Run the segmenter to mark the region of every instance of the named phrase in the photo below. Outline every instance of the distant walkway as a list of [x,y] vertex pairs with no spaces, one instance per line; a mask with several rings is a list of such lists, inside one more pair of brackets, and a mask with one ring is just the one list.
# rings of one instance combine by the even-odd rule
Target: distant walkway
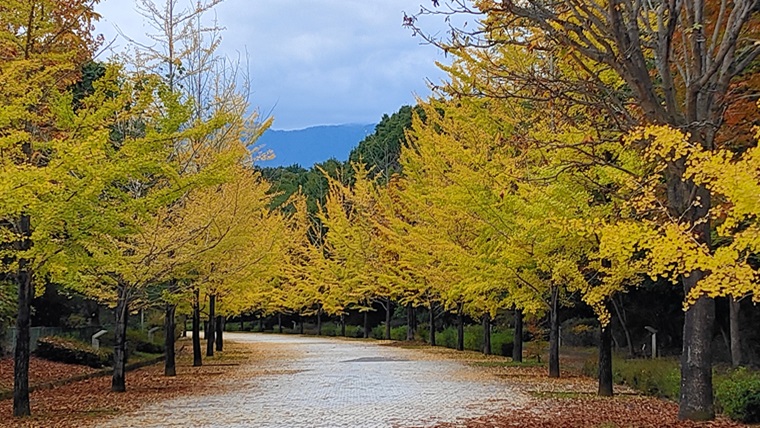
[[493,413],[505,407],[519,407],[528,400],[522,393],[512,389],[504,382],[500,382],[458,362],[429,359],[423,352],[378,345],[374,343],[313,337],[261,334],[225,333],[225,339],[251,343],[271,350],[271,360],[260,366],[247,366],[240,369],[240,378],[233,387],[217,395],[183,397],[147,406],[139,412],[118,417],[99,426],[103,428],[145,427],[255,427],[259,428],[420,427]]

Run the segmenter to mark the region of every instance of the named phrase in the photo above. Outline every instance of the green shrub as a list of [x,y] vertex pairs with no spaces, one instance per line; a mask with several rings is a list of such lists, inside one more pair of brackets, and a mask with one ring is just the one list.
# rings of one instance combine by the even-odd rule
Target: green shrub
[[500,330],[494,329],[491,336],[492,352],[495,354],[499,354],[503,356],[511,357],[512,353],[514,338],[514,331],[511,329]]
[[359,326],[350,325],[346,325],[346,329],[345,333],[346,337],[361,338],[363,337],[363,327]]
[[338,336],[340,332],[340,327],[334,323],[330,322],[324,322],[321,327],[323,337],[324,336],[332,336],[330,337]]
[[[492,353],[511,356],[512,345],[513,341],[513,334],[512,330],[501,330],[494,328],[491,334],[491,345]],[[482,324],[465,326],[464,331],[464,348],[467,350],[482,352],[484,335]],[[446,347],[456,349],[458,335],[456,327],[451,326],[436,334],[436,341],[437,345]],[[426,341],[429,337],[423,337]]]
[[563,346],[594,347],[599,343],[600,338],[599,323],[595,318],[572,318],[562,323],[561,328],[561,342]]
[[449,348],[456,349],[457,345],[457,329],[454,327],[448,327],[443,330],[437,334],[436,341],[437,341],[437,345],[442,346]]
[[385,339],[385,325],[386,324],[382,323],[372,328],[372,329],[370,333],[370,337],[380,340]]
[[103,349],[96,350],[92,348],[90,344],[69,338],[57,337],[40,337],[35,353],[38,357],[53,361],[71,364],[78,364],[98,368],[111,364],[113,357],[112,351]]
[[393,327],[391,330],[391,339],[393,340],[402,341],[406,340],[407,336],[407,325],[403,325],[398,327]]
[[147,332],[136,329],[129,329],[127,332],[127,347],[128,355],[130,355],[136,351],[139,352],[154,354],[160,354],[164,352],[164,334],[162,330],[157,331],[154,335],[153,341],[149,340]]
[[722,376],[716,377],[715,392],[715,400],[717,409],[732,419],[746,423],[755,423],[760,422],[760,374],[746,369],[742,367],[733,371],[726,376]]
[[[625,359],[617,355],[613,355],[613,381],[618,384],[628,385],[646,395],[672,399],[677,399],[680,394],[680,367],[678,359],[670,358],[646,359]],[[595,351],[584,363],[582,370],[583,374],[594,378],[598,378],[598,355]]]

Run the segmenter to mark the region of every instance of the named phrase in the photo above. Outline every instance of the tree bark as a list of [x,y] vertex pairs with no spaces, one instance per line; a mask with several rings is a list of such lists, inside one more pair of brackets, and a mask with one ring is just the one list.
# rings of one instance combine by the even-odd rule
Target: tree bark
[[414,320],[415,316],[415,311],[412,303],[407,303],[407,328],[406,341],[413,341],[415,336],[415,325]]
[[277,314],[278,324],[278,333],[281,334],[282,334],[282,314],[280,313]]
[[129,314],[128,303],[127,284],[119,284],[119,296],[116,308],[115,335],[113,370],[111,391],[116,392],[126,392],[125,376],[127,355],[126,342],[127,323]]
[[346,336],[346,327],[345,314],[341,313],[340,317],[341,331],[341,336],[344,337]]
[[730,347],[732,363],[732,367],[740,367],[742,356],[741,351],[740,320],[739,318],[740,314],[740,301],[729,295],[729,309]]
[[386,298],[386,311],[385,332],[385,336],[386,340],[390,340],[391,338],[391,327],[390,323],[391,319],[391,302],[390,297]]
[[215,337],[216,347],[216,351],[223,352],[223,334],[225,322],[225,317],[221,315],[216,317],[216,322],[215,329],[216,333]]
[[369,326],[368,315],[368,311],[364,311],[363,322],[363,335],[364,339],[369,338]]
[[457,350],[462,351],[464,350],[464,314],[463,310],[464,304],[460,302],[457,306]]
[[183,322],[182,337],[187,337],[187,315],[183,315]]
[[215,333],[215,318],[216,316],[215,311],[216,295],[212,293],[209,297],[209,311],[207,327],[205,332],[207,344],[206,351],[206,357],[214,357]]
[[299,316],[299,332],[302,336],[304,333],[304,320],[302,316]]
[[[681,384],[679,408],[679,418],[698,421],[714,419],[712,376],[712,343],[715,314],[715,299],[702,296],[685,311],[683,331],[683,345],[681,359]],[[704,185],[698,186],[691,181],[685,179],[686,159],[679,159],[668,164],[666,172],[666,181],[669,213],[676,218],[681,218],[691,228],[695,241],[711,249],[711,226],[708,220],[711,203],[711,193]],[[692,142],[700,144],[710,151],[713,147],[714,130],[704,125],[698,125],[691,130]],[[705,276],[704,272],[696,270],[682,276],[684,295],[689,296],[691,292]]]
[[482,320],[484,333],[483,341],[484,339],[483,346],[483,353],[486,355],[492,355],[491,338],[491,319],[489,313],[485,313],[483,316],[483,322]]
[[[706,297],[702,297],[685,312],[683,342],[683,351],[681,359],[681,393],[679,411],[679,418],[693,420],[709,420],[714,418],[712,379],[712,353],[711,349],[712,335],[712,330],[715,314],[714,300]],[[683,282],[698,281],[694,276],[703,276],[694,272]]]
[[[31,325],[31,308],[34,292],[33,273],[27,259],[18,259],[18,268],[16,278],[18,290],[18,313],[16,321],[16,342],[14,354],[14,378],[13,401],[13,417],[23,417],[31,415],[29,392],[30,331]],[[15,244],[17,250],[25,251],[31,248],[31,224],[29,215],[21,215],[18,230],[23,238]]]
[[176,376],[176,366],[175,343],[175,319],[176,305],[167,303],[165,306],[165,320],[164,324],[165,336],[165,358],[164,362],[165,370],[165,376]]
[[514,317],[514,325],[515,323],[514,332],[513,345],[512,360],[515,362],[522,362],[523,346],[523,313],[521,309],[515,308]]
[[194,292],[193,304],[192,327],[193,359],[193,366],[196,367],[202,366],[202,359],[200,335],[200,302],[199,289],[195,287]]
[[598,358],[598,395],[609,397],[613,395],[612,353],[611,344],[611,340],[612,336],[611,331],[611,325],[607,325],[606,327],[600,327],[599,357]]
[[556,378],[560,377],[559,350],[559,327],[558,308],[559,286],[552,286],[551,291],[550,327],[549,354],[549,378]]
[[317,335],[320,336],[322,335],[322,319],[321,314],[322,316],[322,311],[321,307],[320,307],[317,312]]
[[435,304],[432,302],[430,302],[429,323],[429,341],[431,346],[436,346],[436,339],[435,316]]

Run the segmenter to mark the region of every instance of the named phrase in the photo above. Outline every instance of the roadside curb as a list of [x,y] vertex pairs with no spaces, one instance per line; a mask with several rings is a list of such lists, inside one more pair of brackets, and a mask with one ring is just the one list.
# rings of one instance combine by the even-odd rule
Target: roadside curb
[[[37,390],[44,390],[56,388],[67,384],[95,378],[107,376],[113,373],[113,368],[109,367],[110,368],[104,368],[92,373],[78,375],[54,381],[41,383],[30,385],[29,390],[30,393]],[[137,362],[126,365],[125,370],[130,371],[155,364],[159,363],[165,359],[165,355],[160,355],[160,356]],[[11,390],[6,392],[0,393],[0,400],[9,399],[13,397],[13,391]]]

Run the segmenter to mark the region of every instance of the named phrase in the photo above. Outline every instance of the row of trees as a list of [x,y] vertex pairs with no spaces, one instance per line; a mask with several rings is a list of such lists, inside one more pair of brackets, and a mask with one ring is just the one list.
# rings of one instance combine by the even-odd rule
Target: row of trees
[[372,301],[396,301],[414,306],[436,307],[486,318],[505,307],[532,314],[550,314],[550,376],[559,376],[557,309],[570,293],[578,294],[597,313],[602,327],[600,361],[600,394],[611,394],[610,307],[617,295],[641,284],[646,277],[665,279],[681,285],[685,294],[680,418],[712,419],[712,344],[716,296],[731,298],[733,359],[739,362],[738,300],[757,297],[757,165],[756,160],[757,88],[750,83],[756,80],[758,1],[684,2],[643,3],[623,1],[603,2],[447,2],[445,12],[423,8],[421,14],[468,14],[476,17],[476,27],[452,27],[451,40],[435,39],[416,26],[416,16],[405,16],[405,25],[454,57],[447,82],[438,88],[438,97],[423,103],[397,163],[366,169],[359,158],[352,171],[338,177],[326,170],[330,191],[319,208],[311,242],[320,250],[306,264],[311,279],[299,285],[317,310],[340,314],[349,307],[369,308]]
[[[752,153],[757,143],[750,126],[757,117],[755,81],[759,47],[756,43],[759,4],[756,0],[648,2],[618,0],[601,2],[485,1],[470,2],[454,0],[420,13],[475,16],[479,26],[452,28],[450,40],[430,38],[416,24],[416,16],[405,16],[406,25],[456,58],[449,70],[452,81],[441,90],[457,110],[446,110],[443,124],[433,121],[435,132],[464,112],[463,122],[480,123],[477,130],[461,131],[462,124],[447,131],[459,144],[459,162],[438,160],[439,170],[473,194],[489,184],[500,187],[498,200],[509,201],[516,195],[535,208],[529,219],[555,212],[525,244],[531,258],[527,265],[514,267],[524,285],[544,282],[587,289],[587,300],[606,321],[604,302],[612,295],[635,283],[641,274],[664,277],[681,284],[685,293],[680,418],[706,419],[713,418],[711,343],[717,296],[731,296],[734,300],[753,295],[757,282],[751,260],[756,236],[746,191],[758,182]],[[486,220],[508,241],[531,227],[498,216]],[[482,180],[479,188],[457,166],[479,156],[488,161],[466,166]],[[412,145],[423,155],[426,142],[438,136],[419,134]],[[480,132],[480,145],[463,132]],[[560,236],[563,244],[538,246]],[[546,242],[540,235],[555,227]],[[526,277],[525,269],[535,270],[536,277]]]
[[247,146],[269,125],[247,115],[248,102],[238,91],[238,67],[215,57],[219,28],[203,18],[218,0],[183,9],[173,0],[160,5],[141,0],[141,9],[155,26],[154,45],[140,46],[120,64],[91,64],[100,41],[90,35],[94,2],[36,0],[0,8],[2,27],[0,82],[0,217],[4,279],[18,286],[14,414],[29,415],[28,378],[30,304],[37,282],[54,282],[115,307],[117,328],[112,389],[125,390],[125,331],[130,311],[148,304],[166,309],[167,376],[172,374],[175,311],[193,314],[194,364],[200,364],[200,307],[208,298],[207,354],[213,354],[216,315],[248,312],[346,315],[347,310],[369,311],[378,302],[390,313],[391,301],[428,308],[433,326],[436,312],[449,311],[483,320],[485,327],[500,308],[513,308],[516,314],[548,315],[550,322],[550,376],[559,376],[558,308],[574,293],[595,310],[602,326],[599,393],[612,394],[608,303],[648,275],[681,283],[686,297],[683,343],[681,418],[712,418],[711,346],[715,296],[756,296],[756,271],[750,261],[757,248],[758,157],[755,138],[744,120],[728,132],[720,125],[729,114],[755,118],[733,94],[754,96],[752,67],[760,49],[753,41],[758,0],[653,3],[611,2],[449,2],[449,13],[477,14],[476,28],[452,28],[452,40],[427,38],[410,15],[404,23],[454,56],[447,83],[417,109],[404,147],[399,136],[381,142],[383,125],[396,132],[398,116],[385,119],[372,139],[353,155],[350,170],[330,161],[282,196],[276,189],[285,173],[298,176],[299,170],[255,171]]
[[[145,306],[165,307],[167,352],[166,375],[174,375],[174,319],[176,311],[194,312],[194,330],[198,338],[200,305],[207,296],[210,304],[208,342],[214,343],[214,302],[224,315],[249,310],[251,284],[268,284],[288,263],[295,236],[303,236],[292,215],[270,210],[269,185],[253,167],[254,157],[248,147],[270,124],[248,113],[250,105],[239,89],[239,67],[214,55],[219,42],[217,26],[204,23],[204,14],[219,1],[201,2],[185,10],[174,0],[158,5],[146,0],[138,5],[156,31],[151,46],[135,45],[135,51],[105,64],[92,61],[102,41],[91,34],[95,1],[40,1],[14,2],[0,8],[1,37],[0,88],[0,245],[3,287],[12,282],[18,288],[14,380],[14,416],[30,415],[28,375],[31,303],[41,284],[52,283],[115,308],[116,319],[112,391],[125,391],[126,330],[129,313]],[[199,341],[195,343],[195,364],[201,364]]]

